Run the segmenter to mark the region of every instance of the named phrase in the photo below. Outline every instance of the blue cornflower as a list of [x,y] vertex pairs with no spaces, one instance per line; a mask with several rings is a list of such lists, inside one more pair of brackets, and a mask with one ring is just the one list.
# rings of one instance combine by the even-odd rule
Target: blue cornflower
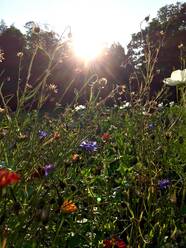
[[95,141],[91,141],[85,140],[81,142],[80,147],[87,151],[92,152],[97,151],[97,142]]
[[44,170],[45,176],[49,176],[47,175],[52,172],[55,168],[56,167],[52,164],[49,164],[44,166]]
[[159,188],[162,190],[168,188],[170,185],[170,180],[168,179],[163,179],[159,181],[158,184]]
[[155,124],[154,123],[150,123],[149,125],[149,129],[154,129],[155,128]]
[[48,133],[46,132],[47,131],[39,130],[38,134],[40,139],[45,139],[43,138],[47,137]]

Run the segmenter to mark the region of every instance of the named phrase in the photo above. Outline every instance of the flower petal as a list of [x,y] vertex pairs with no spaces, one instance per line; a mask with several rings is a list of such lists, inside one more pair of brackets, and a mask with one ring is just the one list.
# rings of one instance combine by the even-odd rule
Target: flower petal
[[165,78],[163,82],[168,85],[171,86],[175,86],[181,83],[180,82],[180,81],[175,80],[177,81],[173,80],[172,79],[172,78],[166,78],[166,80]]
[[182,79],[182,71],[180,70],[175,70],[177,71],[173,71],[171,74],[171,80],[176,81],[180,81],[181,83]]
[[186,70],[185,68],[182,72],[181,70],[182,78],[182,82],[185,83],[186,83]]

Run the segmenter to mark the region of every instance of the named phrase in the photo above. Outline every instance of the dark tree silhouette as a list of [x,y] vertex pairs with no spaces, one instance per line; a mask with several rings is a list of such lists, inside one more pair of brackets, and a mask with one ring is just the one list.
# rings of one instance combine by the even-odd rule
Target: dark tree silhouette
[[0,64],[0,72],[1,70],[0,82],[3,83],[3,87],[4,95],[11,99],[10,104],[15,105],[15,95],[17,87],[18,81],[18,74],[19,60],[17,56],[17,53],[23,50],[26,44],[24,35],[18,29],[11,25],[8,29],[4,24],[1,28],[0,39],[0,48],[4,53],[5,60],[1,63]]
[[[3,21],[0,22],[0,49],[4,52],[5,60],[0,65],[0,82],[4,84],[3,89],[4,96],[14,96],[9,104],[15,109],[16,107],[16,92],[18,80],[18,75],[19,59],[17,55],[18,52],[23,52],[24,55],[22,59],[20,83],[22,89],[27,82],[34,87],[48,74],[46,81],[45,93],[49,95],[48,88],[49,84],[54,84],[58,87],[58,92],[51,92],[46,106],[54,106],[58,101],[64,105],[70,103],[75,96],[77,92],[84,88],[79,99],[79,103],[85,103],[88,98],[89,86],[84,84],[92,74],[96,74],[99,78],[103,77],[107,79],[107,85],[101,91],[101,97],[106,97],[113,88],[120,85],[125,85],[127,90],[131,89],[131,77],[135,69],[136,74],[141,71],[145,72],[146,68],[146,62],[145,53],[156,51],[161,41],[162,45],[156,61],[152,78],[152,83],[151,92],[157,92],[162,86],[162,80],[170,75],[172,70],[183,68],[186,55],[185,45],[186,43],[186,3],[179,3],[165,6],[158,11],[157,17],[148,22],[150,18],[145,18],[146,26],[137,33],[132,35],[131,41],[128,45],[128,50],[127,55],[121,44],[115,43],[104,49],[102,56],[92,61],[88,67],[84,66],[84,63],[76,58],[71,48],[71,36],[63,43],[59,36],[52,31],[44,30],[36,26],[33,20],[25,24],[26,32],[25,34],[13,26],[7,27]],[[28,79],[29,62],[37,48],[37,53],[34,59],[30,75]],[[46,70],[49,66],[50,73]]]
[[[165,77],[169,77],[172,71],[178,69],[183,69],[184,65],[184,61],[186,58],[186,46],[185,48],[186,40],[186,4],[177,3],[177,4],[166,5],[159,10],[156,18],[152,19],[152,21],[148,23],[146,27],[139,32],[132,35],[132,39],[128,45],[128,56],[131,63],[134,67],[139,65],[143,72],[145,69],[145,65],[146,61],[145,57],[145,53],[147,50],[148,44],[150,44],[151,52],[157,48],[161,39],[162,45],[158,56],[156,59],[156,63],[152,85],[152,91],[154,92],[159,90],[162,86],[162,82]],[[175,93],[173,88],[171,88],[172,92]]]

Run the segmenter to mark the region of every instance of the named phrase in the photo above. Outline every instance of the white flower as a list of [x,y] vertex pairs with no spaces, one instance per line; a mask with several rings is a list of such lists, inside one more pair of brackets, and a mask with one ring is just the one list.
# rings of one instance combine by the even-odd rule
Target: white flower
[[130,107],[130,105],[131,107],[130,102],[126,102],[118,108],[123,109]]
[[158,104],[158,108],[162,108],[163,106],[163,102],[162,102]]
[[150,114],[148,112],[144,111],[141,113],[145,116],[150,116]]
[[172,102],[169,102],[169,106],[172,107],[174,105],[174,101],[170,101]]
[[170,86],[174,86],[182,84],[186,84],[186,69],[182,70],[178,70],[174,71],[171,73],[171,77],[169,78],[164,79],[164,81],[163,82],[168,85]]
[[75,221],[78,223],[82,223],[80,224],[85,223],[89,220],[85,218]]
[[83,105],[79,105],[75,107],[75,111],[83,110],[87,108]]

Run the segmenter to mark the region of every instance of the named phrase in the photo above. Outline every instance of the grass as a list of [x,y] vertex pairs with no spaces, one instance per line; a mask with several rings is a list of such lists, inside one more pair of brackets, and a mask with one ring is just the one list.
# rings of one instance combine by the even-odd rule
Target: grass
[[[186,120],[186,114],[185,109],[177,105],[170,107],[161,107],[151,114],[146,115],[143,108],[130,106],[123,109],[119,107],[111,108],[102,107],[98,109],[88,106],[83,110],[68,108],[54,117],[34,111],[17,116],[13,113],[8,120],[5,114],[1,116],[1,137],[0,141],[1,159],[1,166],[10,170],[15,171],[20,175],[20,179],[17,183],[0,188],[0,204],[1,242],[6,241],[7,247],[103,247],[103,240],[115,237],[124,241],[128,247],[185,247],[185,227],[184,220],[186,212],[185,199],[185,178],[186,148],[185,144],[186,132],[185,128]],[[79,146],[83,140],[96,141],[95,149]],[[49,164],[55,165],[46,177],[44,167]],[[41,130],[47,133],[41,137]],[[164,184],[163,180],[167,178],[168,182]],[[65,200],[68,205],[64,206]]]

